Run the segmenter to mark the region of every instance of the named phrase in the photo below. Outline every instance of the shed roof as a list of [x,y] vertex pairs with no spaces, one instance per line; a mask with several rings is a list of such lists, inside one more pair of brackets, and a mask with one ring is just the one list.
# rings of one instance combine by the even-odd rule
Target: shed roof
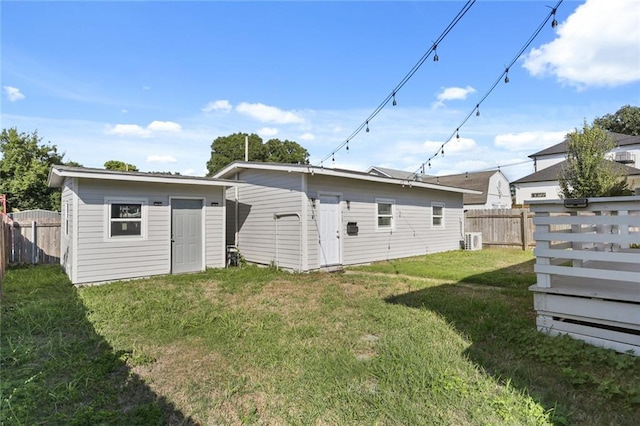
[[95,168],[77,167],[58,165],[53,165],[50,170],[47,184],[51,187],[61,187],[66,177],[134,182],[157,183],[189,185],[214,186],[235,186],[241,184],[241,182],[229,180],[204,177],[185,176],[156,173],[137,172],[127,171],[118,171]]
[[479,192],[471,189],[422,182],[409,179],[401,179],[369,174],[371,173],[342,169],[321,167],[309,165],[254,162],[235,161],[227,166],[214,175],[215,178],[228,178],[241,169],[268,170],[293,173],[301,173],[313,175],[323,175],[357,180],[410,186],[466,194],[479,194]]
[[[628,135],[612,132],[607,132],[613,139],[618,147],[630,145],[640,145],[640,136],[636,136]],[[564,141],[550,147],[544,149],[528,156],[531,158],[534,158],[546,155],[549,155],[566,153],[567,147],[568,138],[565,137]]]

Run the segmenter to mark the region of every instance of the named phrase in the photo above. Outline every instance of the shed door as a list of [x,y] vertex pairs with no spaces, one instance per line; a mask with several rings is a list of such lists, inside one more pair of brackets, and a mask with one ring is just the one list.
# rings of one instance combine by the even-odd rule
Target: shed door
[[319,246],[321,266],[336,265],[341,264],[340,247],[340,200],[339,196],[335,196],[321,195],[319,198],[320,204],[318,209],[320,234],[319,237]]
[[203,270],[202,250],[202,200],[176,199],[171,200],[172,222],[172,273],[179,273],[199,271]]

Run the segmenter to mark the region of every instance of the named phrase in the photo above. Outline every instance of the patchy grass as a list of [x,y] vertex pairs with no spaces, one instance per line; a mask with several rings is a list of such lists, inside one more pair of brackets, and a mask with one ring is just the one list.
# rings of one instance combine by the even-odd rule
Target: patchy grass
[[[228,424],[637,424],[639,409],[640,360],[562,338],[549,338],[535,332],[531,297],[526,288],[532,278],[531,254],[507,250],[454,252],[353,269],[348,273],[299,275],[249,267],[117,283],[75,290],[57,269],[43,268],[10,271],[4,284],[2,335],[2,423],[51,423],[154,424],[175,423]],[[16,314],[30,297],[34,312],[47,311],[42,306],[50,303],[49,314],[36,313],[29,321]],[[53,401],[49,391],[66,387],[70,382],[75,389]],[[34,340],[50,342],[53,352],[43,351]],[[429,275],[419,268],[428,261]],[[13,356],[6,356],[9,339]]]

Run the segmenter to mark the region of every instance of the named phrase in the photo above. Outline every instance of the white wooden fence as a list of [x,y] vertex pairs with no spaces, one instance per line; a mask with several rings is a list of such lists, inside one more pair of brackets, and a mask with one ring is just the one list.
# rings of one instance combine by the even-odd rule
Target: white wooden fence
[[640,196],[588,199],[585,207],[565,206],[565,200],[543,200],[530,202],[530,208],[535,214],[535,246],[537,283],[529,288],[534,292],[534,306],[536,310],[538,330],[554,335],[566,334],[589,343],[623,352],[632,351],[640,357]]

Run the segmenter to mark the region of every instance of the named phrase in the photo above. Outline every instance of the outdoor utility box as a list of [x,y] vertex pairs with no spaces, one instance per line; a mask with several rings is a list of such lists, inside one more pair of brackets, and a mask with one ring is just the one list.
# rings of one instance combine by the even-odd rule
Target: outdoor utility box
[[347,225],[347,234],[351,236],[358,235],[358,230],[357,222],[348,222]]

